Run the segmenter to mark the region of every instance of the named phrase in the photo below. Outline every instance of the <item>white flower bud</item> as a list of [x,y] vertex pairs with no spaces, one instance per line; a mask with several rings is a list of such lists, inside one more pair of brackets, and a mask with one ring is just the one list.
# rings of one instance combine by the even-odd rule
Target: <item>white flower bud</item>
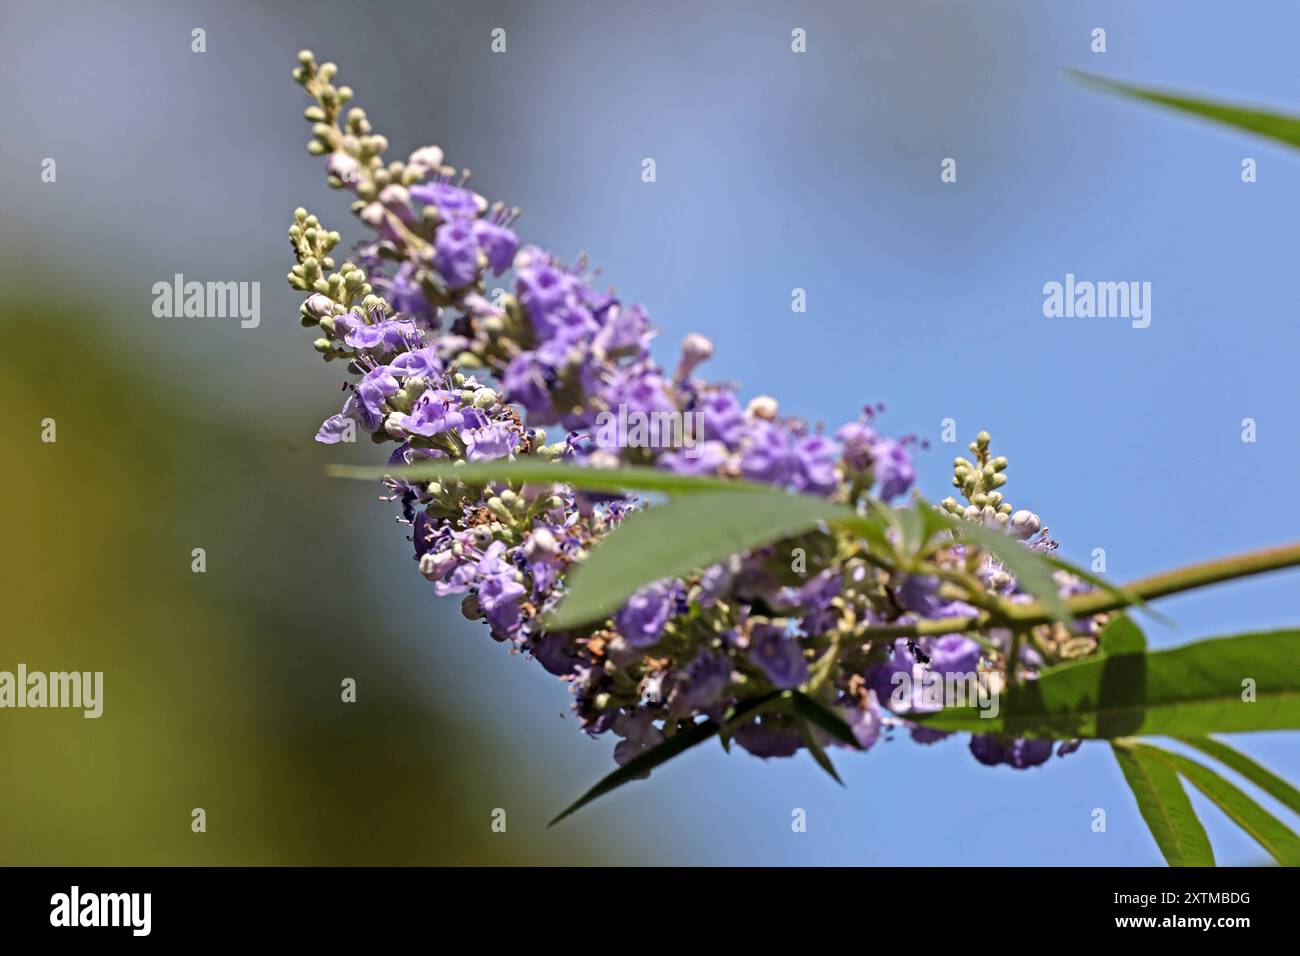
[[410,154],[407,165],[418,169],[423,177],[436,170],[442,166],[444,157],[443,151],[438,146],[423,146]]
[[328,174],[337,178],[345,184],[354,185],[361,179],[361,166],[357,159],[345,152],[336,151],[331,153],[326,163],[326,170]]
[[679,381],[687,379],[699,365],[710,358],[714,352],[714,346],[711,340],[699,333],[689,333],[682,342],[682,355],[675,376]]
[[777,400],[769,396],[758,396],[750,400],[746,408],[746,416],[772,421],[777,417],[779,406]]
[[531,561],[540,556],[553,556],[559,553],[559,545],[550,530],[544,527],[534,528],[523,547],[525,557]]
[[402,185],[392,184],[383,188],[379,193],[378,200],[381,204],[408,224],[412,224],[417,221],[417,217],[411,204],[409,191]]
[[1039,517],[1033,512],[1023,509],[1015,512],[1011,517],[1010,522],[1012,534],[1016,537],[1022,539],[1028,538],[1039,531],[1041,526]]
[[304,301],[301,307],[302,314],[318,321],[323,318],[332,314],[334,303],[328,296],[318,293],[314,293]]

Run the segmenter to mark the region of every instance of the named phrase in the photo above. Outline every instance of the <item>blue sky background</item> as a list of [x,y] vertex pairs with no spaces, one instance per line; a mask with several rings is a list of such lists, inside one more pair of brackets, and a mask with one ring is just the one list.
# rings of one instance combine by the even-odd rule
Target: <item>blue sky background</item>
[[[521,233],[569,258],[584,250],[625,297],[645,303],[662,332],[658,357],[670,363],[685,332],[703,330],[718,346],[711,374],[778,397],[786,410],[838,425],[867,402],[886,402],[885,429],[932,439],[919,462],[925,494],[944,496],[954,448],[938,443],[942,419],[956,418],[962,443],[984,428],[1011,462],[1008,498],[1040,513],[1073,560],[1102,546],[1117,580],[1298,537],[1297,464],[1300,153],[1083,88],[1063,76],[1064,68],[1300,111],[1294,51],[1300,8],[1290,3],[616,3],[550,3],[4,4],[0,64],[10,103],[0,162],[35,179],[41,156],[58,158],[58,191],[6,187],[1,252],[10,281],[48,280],[137,317],[114,334],[121,362],[146,367],[216,420],[238,418],[302,444],[337,404],[338,374],[315,360],[288,287],[285,233],[293,207],[305,204],[352,240],[360,233],[306,151],[305,101],[287,75],[301,46],[334,61],[396,156],[434,141],[486,196],[522,206]],[[955,738],[927,748],[900,739],[837,761],[848,788],[840,790],[807,759],[769,762],[702,749],[538,838],[563,862],[570,833],[604,843],[629,863],[1156,864],[1161,860],[1104,745],[1025,773],[979,766]],[[578,735],[563,686],[493,643],[415,575],[386,508],[361,486],[338,543],[384,607],[371,639],[409,660],[412,683],[497,728],[505,742],[481,761],[523,827],[534,828],[609,768],[611,742]],[[1297,624],[1295,575],[1259,580],[1167,602],[1177,627],[1148,626],[1157,648],[1221,633]],[[263,322],[257,330],[154,320],[150,286],[179,272],[196,279],[261,280]],[[1138,331],[1119,319],[1044,319],[1041,286],[1070,272],[1082,279],[1152,282],[1152,326]],[[1300,776],[1300,737],[1270,733],[1233,741],[1293,780]],[[1265,855],[1196,796],[1222,863],[1258,863]],[[508,53],[488,53],[489,30],[507,28]],[[957,158],[958,183],[939,182],[941,158]],[[190,53],[191,27],[207,29],[208,53]],[[808,53],[790,53],[792,28],[808,30]],[[1092,28],[1107,29],[1108,53],[1089,52]],[[791,288],[807,289],[808,312],[791,314]],[[1258,183],[1240,182],[1242,158],[1258,160]],[[808,833],[790,832],[793,807],[808,811]],[[1258,442],[1241,443],[1242,418],[1258,420]],[[656,158],[658,182],[640,182],[640,161]],[[1107,809],[1107,833],[1090,832],[1095,807]],[[308,448],[322,467],[341,453]]]

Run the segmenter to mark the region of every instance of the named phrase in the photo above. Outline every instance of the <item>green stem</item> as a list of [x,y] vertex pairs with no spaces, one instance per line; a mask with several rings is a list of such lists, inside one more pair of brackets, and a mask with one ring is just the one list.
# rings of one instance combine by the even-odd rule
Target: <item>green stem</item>
[[[1126,591],[1145,600],[1152,600],[1214,584],[1300,565],[1300,544],[1292,544],[1200,563],[1138,580],[1125,586]],[[857,634],[864,640],[933,636],[979,630],[992,626],[1030,627],[1050,622],[1054,617],[1039,601],[1026,604],[1004,605],[998,615],[983,611],[979,614],[867,628]],[[1123,597],[1106,591],[1099,590],[1068,599],[1065,604],[1072,616],[1081,618],[1122,609],[1132,603]]]

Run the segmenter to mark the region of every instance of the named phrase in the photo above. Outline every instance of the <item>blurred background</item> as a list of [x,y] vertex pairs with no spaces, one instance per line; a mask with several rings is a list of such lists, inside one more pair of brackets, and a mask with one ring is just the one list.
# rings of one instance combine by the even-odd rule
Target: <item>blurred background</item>
[[[786,411],[836,424],[883,400],[885,429],[932,440],[919,462],[925,494],[943,496],[954,448],[939,442],[943,419],[955,419],[962,444],[984,427],[1011,461],[1009,499],[1039,512],[1072,560],[1106,549],[1108,573],[1122,580],[1194,560],[1296,538],[1298,303],[1300,157],[1279,146],[1086,90],[1064,77],[1062,67],[1300,111],[1296,4],[931,2],[659,2],[123,3],[0,1],[0,76],[7,94],[0,145],[0,455],[6,499],[0,670],[104,670],[104,717],[54,710],[0,711],[0,864],[642,863],[739,864],[1159,864],[1160,857],[1104,745],[1025,773],[977,765],[958,736],[925,748],[902,738],[839,760],[843,791],[807,759],[768,762],[704,748],[547,831],[545,821],[611,768],[611,743],[578,733],[563,684],[493,642],[415,574],[407,543],[373,488],[324,478],[329,461],[381,462],[384,451],[313,444],[318,422],[338,409],[342,371],[317,359],[286,281],[291,210],[304,204],[352,242],[361,233],[305,148],[304,98],[289,76],[300,47],[334,62],[396,157],[436,142],[486,196],[522,206],[521,234],[569,258],[584,250],[625,297],[646,303],[662,332],[658,358],[670,363],[685,332],[703,330],[718,344],[710,374],[780,398]],[[1152,646],[1300,622],[1295,575],[1249,582],[1167,603],[1177,627],[1149,626]],[[1042,285],[1065,277],[1152,282],[1152,324],[1044,318]],[[178,273],[193,281],[260,281],[262,322],[154,318],[152,285]],[[1263,863],[1265,854],[1195,795],[1221,863]],[[1270,733],[1231,741],[1289,778],[1300,778],[1300,738]],[[340,703],[342,678],[357,680],[358,703]],[[939,182],[944,157],[957,159],[957,183]],[[40,442],[42,419],[57,420],[57,444]],[[791,53],[792,29],[807,30],[807,54]],[[1094,27],[1107,30],[1107,53],[1089,51]],[[1241,182],[1242,158],[1257,160],[1258,182]],[[642,158],[656,159],[657,183],[640,181]],[[791,314],[794,287],[807,290],[807,313]],[[190,832],[194,807],[207,810],[207,833]],[[1239,440],[1245,417],[1258,421],[1257,443]],[[807,833],[790,832],[794,807],[807,811]],[[489,52],[496,27],[506,29],[507,53]],[[207,573],[190,571],[195,547],[207,550]],[[1089,828],[1096,807],[1108,811],[1107,833]],[[206,53],[191,52],[192,29],[206,30]],[[494,809],[507,811],[506,833],[491,832]],[[43,159],[56,160],[57,181],[41,181]]]

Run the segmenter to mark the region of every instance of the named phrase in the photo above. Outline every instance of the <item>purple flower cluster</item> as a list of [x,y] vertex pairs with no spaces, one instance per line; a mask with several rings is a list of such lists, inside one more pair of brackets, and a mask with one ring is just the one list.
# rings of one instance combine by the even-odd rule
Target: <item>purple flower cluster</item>
[[[423,147],[403,162],[383,162],[383,143],[358,109],[341,118],[333,89],[308,57],[300,77],[325,121],[314,127],[332,184],[356,194],[355,211],[373,235],[336,273],[330,252],[337,238],[301,209],[289,234],[299,257],[289,282],[307,294],[302,320],[321,329],[317,350],[349,371],[343,408],[320,425],[318,442],[353,441],[359,429],[378,442],[392,441],[391,466],[429,459],[476,461],[531,456],[605,466],[631,462],[687,474],[743,478],[860,506],[904,497],[916,479],[910,440],[878,433],[875,407],[833,431],[781,414],[776,400],[762,395],[743,403],[735,389],[697,375],[714,348],[702,335],[688,335],[673,373],[660,368],[649,350],[653,333],[646,310],[595,287],[583,261],[571,266],[535,246],[521,246],[513,226],[518,213],[473,193],[434,147]],[[1014,577],[989,557],[976,569],[956,543],[936,554],[934,573],[899,573],[867,560],[854,543],[823,530],[740,555],[693,575],[644,587],[607,620],[576,632],[548,633],[539,622],[560,599],[567,570],[639,504],[632,499],[578,493],[564,487],[479,486],[388,478],[387,485],[408,526],[420,572],[440,595],[461,595],[463,612],[570,684],[580,725],[590,734],[614,733],[616,760],[623,764],[701,716],[722,722],[733,707],[758,695],[800,689],[838,710],[863,748],[902,725],[921,743],[945,737],[915,720],[945,705],[948,684],[996,690],[997,665],[1006,660],[1008,636],[950,634],[913,640],[864,640],[861,629],[972,614],[976,609],[953,595],[949,576],[970,573],[987,592],[1012,601],[1023,598]],[[982,435],[974,463],[959,459],[954,482],[972,504],[943,503],[948,512],[1004,528],[1037,549],[1054,547],[1031,512],[1013,512],[999,490],[1006,459],[991,459]],[[789,756],[807,745],[809,729],[785,711],[761,713],[734,729],[734,741],[759,757]],[[1027,767],[1044,761],[1051,745],[976,734],[970,749],[981,763]],[[599,441],[601,418],[616,411],[623,419],[699,426],[667,431],[683,441]],[[1075,633],[1039,644],[1079,654]],[[1020,659],[1027,678],[1044,662],[1029,649]],[[559,430],[550,445],[544,426]]]

